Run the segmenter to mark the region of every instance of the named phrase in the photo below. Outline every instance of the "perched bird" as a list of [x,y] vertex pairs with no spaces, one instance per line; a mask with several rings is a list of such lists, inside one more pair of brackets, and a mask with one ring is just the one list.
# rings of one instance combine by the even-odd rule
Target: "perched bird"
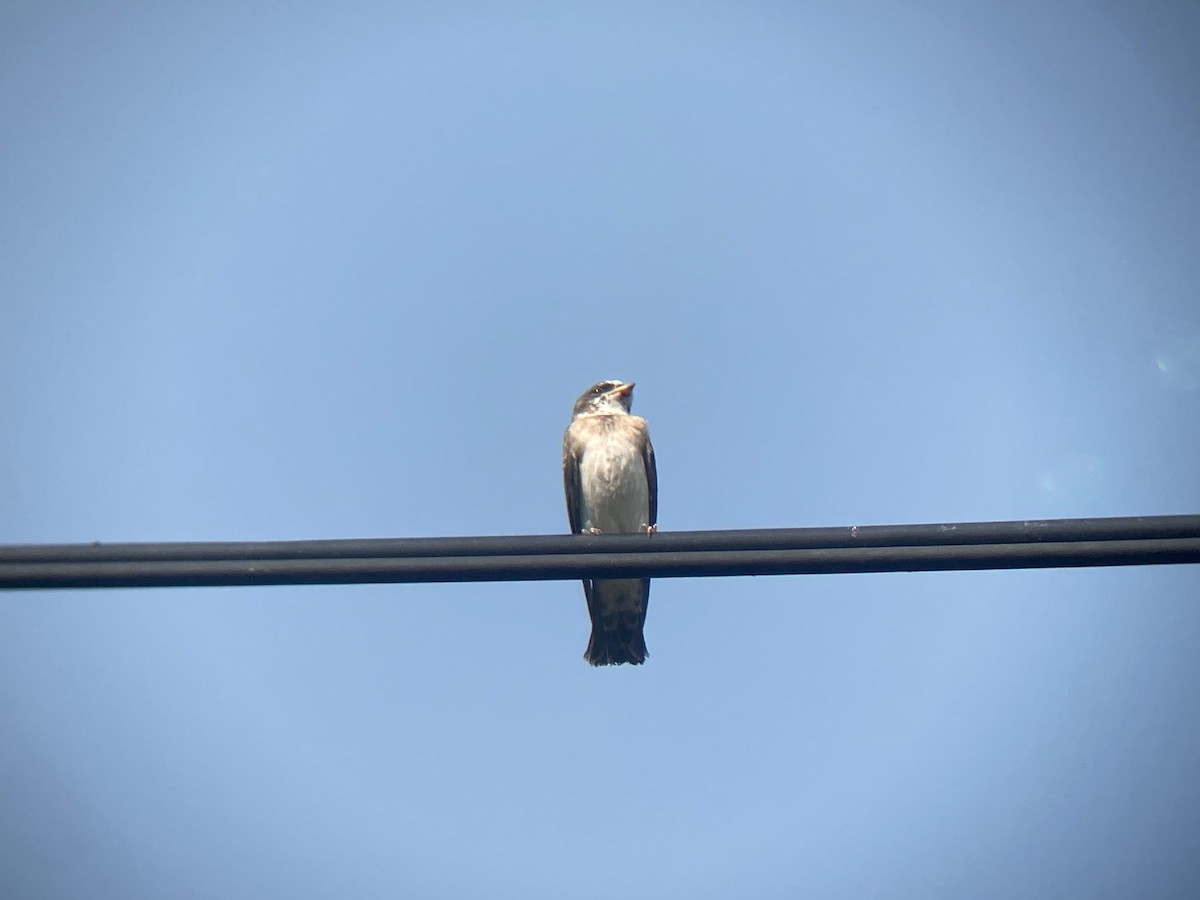
[[[563,443],[564,484],[571,532],[576,533],[655,533],[657,514],[657,484],[655,459],[645,419],[630,414],[634,384],[610,380],[597,383],[578,398]],[[648,655],[643,634],[650,580],[644,579],[583,580],[592,627],[591,636],[583,658],[593,666],[643,663]]]

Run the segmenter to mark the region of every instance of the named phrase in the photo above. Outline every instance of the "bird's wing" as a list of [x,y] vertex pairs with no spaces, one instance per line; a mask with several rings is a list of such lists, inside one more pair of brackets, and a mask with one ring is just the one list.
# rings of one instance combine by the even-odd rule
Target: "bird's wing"
[[579,534],[583,528],[582,489],[579,457],[576,451],[577,443],[570,438],[569,428],[568,433],[564,436],[563,451],[563,468],[564,488],[571,533]]
[[642,429],[645,435],[645,439],[642,451],[642,455],[647,481],[649,505],[647,525],[653,526],[657,524],[657,478],[655,457],[653,447],[644,420],[642,420]]
[[[571,533],[576,534],[580,533],[583,526],[582,495],[582,488],[579,457],[576,451],[578,442],[572,440],[569,427],[563,440],[563,475],[565,496]],[[592,581],[584,578],[582,581],[590,617],[595,623],[598,613],[594,605]]]

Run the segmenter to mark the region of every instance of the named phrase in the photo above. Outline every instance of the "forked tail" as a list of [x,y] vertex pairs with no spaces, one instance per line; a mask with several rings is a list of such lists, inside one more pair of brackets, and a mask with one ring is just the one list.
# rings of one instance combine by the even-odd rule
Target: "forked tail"
[[594,624],[584,657],[587,662],[594,666],[629,664],[638,665],[643,664],[648,655],[642,629],[632,630],[619,629],[614,631],[606,631]]
[[648,655],[643,632],[646,614],[650,581],[646,579],[584,581],[592,627],[590,639],[584,655],[585,660],[593,666],[629,664],[636,665],[644,663]]

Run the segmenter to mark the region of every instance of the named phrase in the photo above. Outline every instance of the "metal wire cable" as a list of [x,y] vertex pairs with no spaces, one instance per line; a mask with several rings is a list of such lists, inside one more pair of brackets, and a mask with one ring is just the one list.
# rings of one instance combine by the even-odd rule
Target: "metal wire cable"
[[19,589],[504,581],[639,577],[691,577],[1172,564],[1200,562],[1200,515],[968,523],[678,532],[643,535],[549,535],[252,542],[123,543],[116,544],[0,545],[0,589]]

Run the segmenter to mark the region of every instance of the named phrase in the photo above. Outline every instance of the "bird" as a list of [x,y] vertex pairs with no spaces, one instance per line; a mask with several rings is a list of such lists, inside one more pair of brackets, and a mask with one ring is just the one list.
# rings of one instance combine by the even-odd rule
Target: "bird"
[[[655,458],[646,420],[630,413],[634,383],[608,379],[595,384],[577,398],[563,441],[563,475],[570,530],[576,534],[629,533],[654,534],[657,530],[657,478]],[[593,666],[643,664],[648,655],[644,635],[650,580],[646,578],[583,580],[591,624],[591,635],[583,658]]]

